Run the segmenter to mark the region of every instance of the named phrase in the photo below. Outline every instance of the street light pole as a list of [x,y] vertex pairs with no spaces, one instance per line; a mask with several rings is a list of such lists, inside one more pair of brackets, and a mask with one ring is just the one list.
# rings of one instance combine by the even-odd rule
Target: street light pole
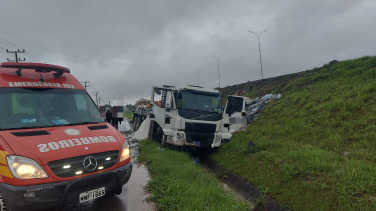
[[199,85],[199,73],[198,75],[199,70],[203,69],[201,68],[196,69],[198,68],[192,68],[195,69],[197,71],[198,81],[198,87]]
[[268,31],[266,30],[263,31],[259,34],[258,35],[255,33],[251,31],[248,32],[255,34],[258,38],[259,46],[260,61],[261,69],[262,80],[263,78],[262,66],[261,57],[260,42],[260,36],[262,33]]
[[184,77],[186,81],[186,86],[187,84],[187,78],[190,76],[181,76]]
[[224,55],[222,55],[218,57],[217,57],[213,55],[212,56],[217,59],[218,63],[218,68],[219,82],[219,89],[220,87],[220,78],[219,65],[219,58],[223,56]]

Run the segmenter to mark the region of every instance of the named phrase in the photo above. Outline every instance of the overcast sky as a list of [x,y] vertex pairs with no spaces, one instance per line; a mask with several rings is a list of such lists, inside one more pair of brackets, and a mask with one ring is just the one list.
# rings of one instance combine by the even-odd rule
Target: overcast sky
[[40,61],[70,68],[72,74],[82,81],[90,81],[89,95],[98,90],[103,102],[115,99],[125,99],[127,103],[133,103],[141,97],[151,98],[151,86],[174,85],[185,85],[186,79],[182,76],[188,76],[187,83],[197,85],[198,81],[197,72],[194,68],[199,69],[199,85],[209,88],[219,87],[217,66],[218,62],[212,55],[219,57],[219,68],[221,79],[221,87],[261,79],[259,50],[257,36],[248,31],[259,33],[266,30],[260,37],[264,78],[302,71],[321,66],[333,60],[346,60],[376,54],[376,0],[332,0],[322,1],[284,0],[263,1],[239,0],[171,0],[75,1],[71,0],[59,1],[43,0],[33,1],[1,0],[0,5],[0,62],[6,61],[6,58],[14,59],[13,55],[5,53],[4,49],[15,50],[7,41],[29,52],[19,56],[31,62]]

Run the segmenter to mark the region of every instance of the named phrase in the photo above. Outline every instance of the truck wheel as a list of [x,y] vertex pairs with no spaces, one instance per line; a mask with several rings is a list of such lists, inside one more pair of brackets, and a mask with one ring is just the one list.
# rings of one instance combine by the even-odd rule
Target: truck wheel
[[163,135],[162,134],[161,141],[162,148],[165,148],[167,146],[166,139],[167,141],[167,136]]
[[4,202],[2,196],[0,196],[0,211],[6,211],[6,207]]

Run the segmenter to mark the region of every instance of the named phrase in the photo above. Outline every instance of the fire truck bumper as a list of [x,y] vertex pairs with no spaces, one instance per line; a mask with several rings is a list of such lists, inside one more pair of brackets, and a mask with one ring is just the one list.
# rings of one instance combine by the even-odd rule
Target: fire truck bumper
[[61,210],[65,204],[74,203],[80,203],[80,194],[97,189],[105,190],[105,195],[120,194],[122,191],[122,186],[127,183],[131,175],[132,169],[132,162],[129,163],[113,170],[79,178],[71,181],[49,183],[37,185],[25,186],[15,186],[3,183],[0,183],[0,193],[2,197],[2,202],[5,206],[7,211],[39,210],[57,207],[57,210]]

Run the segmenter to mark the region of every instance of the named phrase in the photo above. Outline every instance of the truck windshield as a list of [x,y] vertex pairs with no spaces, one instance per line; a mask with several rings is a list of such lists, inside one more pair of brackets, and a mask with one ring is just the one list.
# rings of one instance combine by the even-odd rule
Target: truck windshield
[[181,92],[180,90],[181,98],[181,105],[182,106],[178,105],[181,109],[187,109],[199,111],[203,111],[221,113],[222,111],[221,106],[220,95],[215,93],[207,93],[203,92],[193,91],[182,90]]
[[84,90],[64,89],[53,89],[31,88],[0,88],[0,130],[9,129],[31,128],[35,128],[57,126],[77,124],[96,123],[101,123],[106,121],[100,117],[100,113],[96,106],[88,95]]

